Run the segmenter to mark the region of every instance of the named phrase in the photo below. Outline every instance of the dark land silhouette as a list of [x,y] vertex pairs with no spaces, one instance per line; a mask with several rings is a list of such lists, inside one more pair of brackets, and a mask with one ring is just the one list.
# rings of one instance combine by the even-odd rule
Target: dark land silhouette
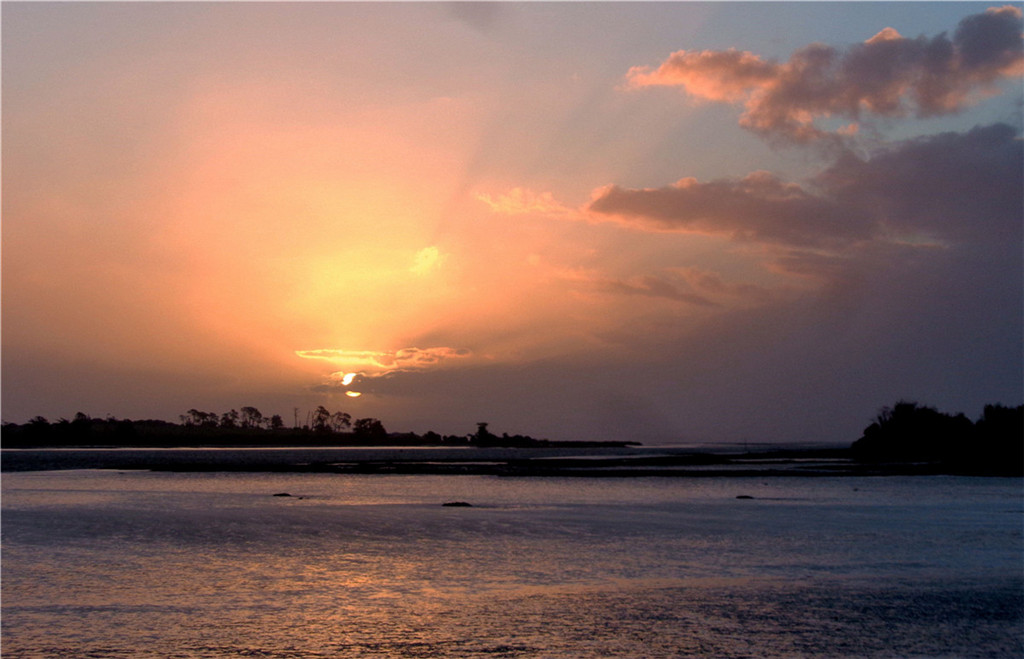
[[636,445],[636,442],[561,442],[521,435],[496,435],[488,430],[488,423],[477,423],[477,431],[466,435],[442,435],[432,431],[421,434],[413,432],[389,433],[382,422],[375,418],[352,419],[348,413],[331,411],[320,405],[306,415],[306,424],[298,425],[298,412],[294,414],[295,425],[287,428],[281,415],[265,416],[255,407],[244,407],[221,414],[193,409],[180,416],[180,423],[157,420],[134,420],[111,417],[94,418],[80,412],[70,420],[63,418],[53,422],[39,415],[23,424],[4,423],[0,429],[0,442],[3,448],[54,448],[107,447],[162,448],[177,447],[273,447],[304,446],[340,447],[349,446],[445,446],[518,447],[599,446],[610,447]]
[[911,463],[934,466],[946,473],[997,475],[1024,475],[1024,406],[986,405],[980,418],[974,423],[962,413],[953,415],[940,412],[934,408],[907,401],[900,401],[895,406],[883,408],[851,448],[852,458],[865,463]]
[[[294,427],[286,427],[280,415],[265,417],[253,406],[220,414],[193,409],[180,417],[181,422],[90,417],[82,413],[53,422],[38,416],[23,424],[4,423],[0,437],[3,449],[106,448],[267,448],[364,447],[371,450],[392,447],[471,447],[479,450],[429,458],[372,454],[340,461],[311,456],[261,459],[207,456],[176,459],[149,454],[115,459],[93,454],[90,466],[187,470],[263,470],[347,473],[418,473],[587,476],[797,476],[917,474],[951,474],[997,476],[1024,476],[1024,406],[987,405],[976,422],[961,414],[951,415],[914,402],[902,401],[883,409],[848,448],[737,451],[631,450],[640,446],[638,442],[600,442],[554,441],[521,435],[493,434],[487,423],[479,422],[475,432],[465,435],[389,433],[378,418],[353,419],[345,412],[332,412],[321,406],[305,415],[307,423],[298,426],[298,411],[293,412]],[[25,469],[45,462],[45,468],[69,468],[87,457],[83,453],[74,462],[6,453],[2,470]],[[592,452],[584,457],[572,452],[581,450]]]

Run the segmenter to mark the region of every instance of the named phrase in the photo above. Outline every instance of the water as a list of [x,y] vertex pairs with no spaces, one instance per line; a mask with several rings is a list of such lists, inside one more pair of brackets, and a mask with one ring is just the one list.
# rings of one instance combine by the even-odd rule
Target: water
[[[503,478],[468,476],[382,476],[73,470],[3,474],[2,648],[4,657],[663,657],[686,656],[733,657],[1018,657],[1023,655],[1022,480],[951,477],[621,479]],[[471,501],[471,508],[442,507],[443,501]]]

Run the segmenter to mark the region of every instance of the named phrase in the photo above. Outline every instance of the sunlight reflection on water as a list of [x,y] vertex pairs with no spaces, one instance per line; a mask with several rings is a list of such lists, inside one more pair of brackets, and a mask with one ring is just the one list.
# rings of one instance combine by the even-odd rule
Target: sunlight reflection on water
[[[369,476],[68,471],[3,475],[3,656],[219,657],[230,656],[521,656],[576,657],[629,656],[1017,656],[1021,655],[1020,480],[942,478],[804,479],[508,479],[461,476]],[[473,508],[441,508],[448,499],[472,501]]]

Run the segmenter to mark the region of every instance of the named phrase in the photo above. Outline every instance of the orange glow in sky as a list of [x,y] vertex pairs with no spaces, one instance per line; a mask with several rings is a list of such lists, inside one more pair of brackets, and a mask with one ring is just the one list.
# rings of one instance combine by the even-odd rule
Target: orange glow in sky
[[[321,405],[383,420],[388,429],[462,433],[483,417],[498,429],[570,439],[723,440],[753,437],[769,428],[780,437],[855,433],[879,406],[906,396],[973,415],[985,402],[1019,403],[1019,339],[1020,259],[1019,185],[1008,184],[1020,149],[1020,10],[975,4],[915,3],[896,15],[869,4],[596,3],[13,3],[3,6],[3,414],[6,421],[85,414],[175,419],[184,410],[258,406],[266,415]],[[916,41],[900,34],[950,40],[944,78],[925,85]],[[883,50],[902,53],[890,67],[870,66]],[[810,82],[799,77],[823,61],[833,64]]]

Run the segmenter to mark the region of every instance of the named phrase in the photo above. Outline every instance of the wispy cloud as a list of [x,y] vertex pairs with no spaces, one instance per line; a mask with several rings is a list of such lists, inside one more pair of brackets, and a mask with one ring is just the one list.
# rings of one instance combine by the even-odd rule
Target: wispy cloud
[[355,351],[339,349],[315,349],[313,350],[298,350],[294,353],[301,358],[323,360],[338,363],[350,363],[374,365],[378,365],[378,360],[388,355],[388,353],[369,351]]
[[470,357],[471,350],[440,346],[428,348],[404,348],[394,351],[358,351],[332,348],[294,351],[298,357],[306,359],[323,360],[339,366],[346,366],[352,371],[363,369],[370,369],[372,375],[400,370],[412,370],[429,368],[440,365],[448,360]]
[[951,39],[944,33],[934,37],[907,38],[888,27],[864,42],[842,49],[816,42],[793,53],[788,61],[780,63],[746,51],[675,51],[657,68],[635,67],[626,74],[630,87],[680,86],[696,99],[743,104],[745,111],[739,123],[762,135],[803,142],[834,135],[815,124],[816,120],[833,116],[857,121],[866,116],[900,117],[907,116],[927,117],[960,112],[980,98],[998,92],[995,82],[1024,72],[1021,8],[1007,6],[966,17],[960,22]]
[[595,272],[577,269],[563,271],[561,278],[579,287],[602,294],[658,298],[703,307],[717,306],[712,300],[693,291],[686,278],[671,272],[657,275],[650,274],[625,278],[608,277]]
[[527,214],[558,215],[564,216],[574,214],[576,210],[557,201],[550,192],[537,192],[526,188],[516,187],[505,193],[492,195],[485,193],[477,193],[476,198],[487,205],[493,212],[512,215]]
[[355,351],[340,349],[323,349],[299,351],[295,353],[300,358],[326,361],[339,370],[328,373],[319,384],[312,388],[316,391],[343,391],[351,397],[360,397],[364,391],[375,392],[375,387],[371,382],[412,373],[420,373],[444,366],[447,362],[469,358],[473,354],[469,350],[442,346],[421,349],[414,347],[400,349],[395,351]]
[[701,306],[716,306],[714,302],[705,297],[684,289],[678,284],[662,277],[649,275],[625,280],[607,280],[601,283],[604,290],[608,292],[629,295],[637,295],[647,297],[661,298]]
[[725,281],[719,273],[709,271],[689,266],[675,269],[694,290],[702,295],[712,298],[720,297],[747,300],[754,302],[764,302],[770,298],[770,291],[765,287],[750,283]]

